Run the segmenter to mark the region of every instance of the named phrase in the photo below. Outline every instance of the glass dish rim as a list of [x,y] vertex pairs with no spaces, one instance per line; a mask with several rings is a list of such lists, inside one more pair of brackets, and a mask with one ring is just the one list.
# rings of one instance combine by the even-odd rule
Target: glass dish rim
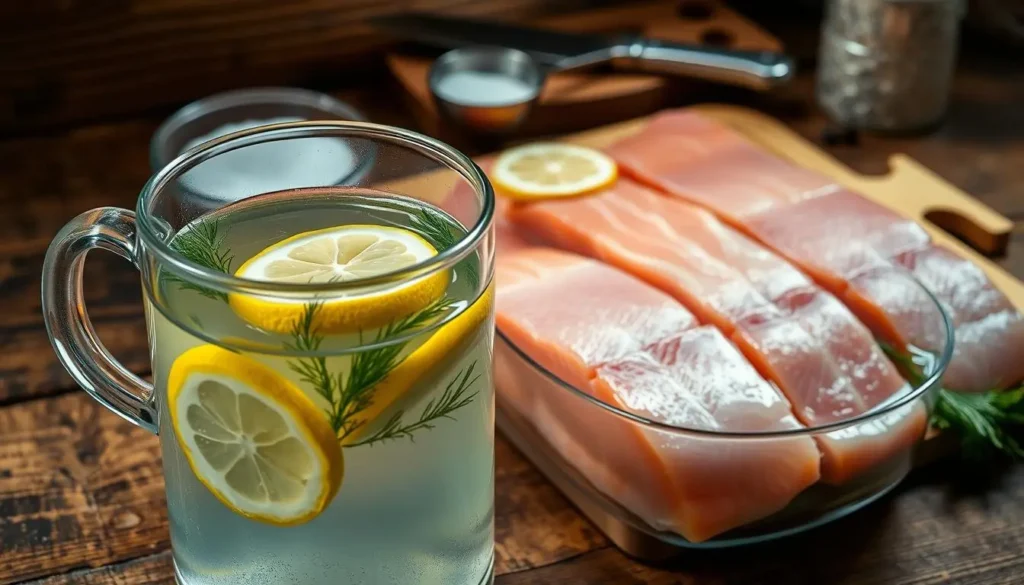
[[952,357],[954,346],[954,330],[951,318],[934,294],[909,272],[903,272],[903,276],[913,281],[927,296],[941,317],[944,333],[944,345],[936,360],[934,370],[922,381],[897,399],[850,418],[822,425],[769,431],[721,431],[674,425],[653,420],[625,410],[601,400],[567,382],[535,360],[515,343],[496,324],[495,333],[513,352],[529,366],[560,388],[628,422],[662,432],[694,436],[705,439],[764,440],[805,436],[815,436],[845,429],[876,420],[909,404],[939,386]]
[[[152,172],[156,172],[172,162],[182,153],[167,152],[167,142],[172,133],[189,125],[205,116],[230,109],[250,106],[271,105],[298,106],[318,110],[336,116],[345,121],[368,122],[367,117],[354,107],[327,94],[301,88],[291,87],[266,86],[231,90],[221,92],[193,101],[178,109],[161,124],[154,133],[150,143],[149,153]],[[355,167],[350,176],[358,176],[366,172],[374,158],[370,158]]]
[[[211,285],[220,290],[235,290],[249,293],[289,295],[343,292],[405,282],[450,268],[473,252],[489,232],[495,211],[495,196],[489,181],[482,170],[467,155],[437,139],[403,128],[361,121],[337,120],[291,122],[261,126],[228,134],[206,142],[182,153],[150,178],[142,189],[136,205],[136,212],[139,234],[149,253],[195,284]],[[155,218],[148,213],[149,204],[173,179],[197,165],[218,155],[252,145],[281,140],[325,136],[321,133],[338,137],[358,138],[404,145],[422,154],[428,153],[435,161],[460,175],[483,197],[482,207],[477,220],[454,245],[423,261],[395,272],[342,282],[314,284],[280,283],[242,278],[214,270],[193,262],[173,249],[161,235]]]

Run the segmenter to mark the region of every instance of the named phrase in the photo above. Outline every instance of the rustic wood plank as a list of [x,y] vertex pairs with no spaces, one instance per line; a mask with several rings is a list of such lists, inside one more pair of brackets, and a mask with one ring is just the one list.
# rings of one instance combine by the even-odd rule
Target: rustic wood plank
[[375,56],[388,41],[368,24],[369,17],[412,9],[483,15],[518,19],[583,6],[585,0],[503,0],[404,0],[396,3],[373,0],[299,0],[287,2],[268,2],[261,0],[124,0],[115,2],[0,4],[0,130],[45,126],[71,121],[137,113],[159,106],[186,102],[217,91],[244,86],[305,84],[319,81],[335,87],[356,75],[364,83],[367,70],[382,70]]
[[[1014,467],[1004,476],[985,477],[983,482],[972,485],[950,485],[950,474],[978,478],[977,470],[955,468],[948,464],[920,473],[893,496],[835,524],[790,539],[744,549],[741,562],[736,562],[736,551],[696,551],[666,565],[645,566],[628,559],[612,547],[593,543],[568,556],[533,557],[539,563],[512,570],[508,560],[499,560],[499,585],[620,585],[626,583],[656,585],[775,585],[782,582],[797,585],[919,585],[940,583],[954,585],[1012,585],[1018,583],[1024,560],[1018,553],[1024,542],[1024,513],[1017,504],[1024,495],[1024,468]],[[166,552],[91,570],[80,570],[31,585],[170,583],[171,567]],[[514,453],[499,445],[499,469],[514,469],[522,464],[506,459]],[[532,537],[529,531],[515,535],[501,534],[498,539]],[[499,494],[513,488],[499,479]],[[499,518],[508,512],[499,499]]]
[[175,585],[171,555],[169,551],[162,552],[99,568],[78,570],[24,583],[24,585]]
[[5,570],[0,575],[0,583],[11,583],[83,567],[95,567],[165,549],[168,545],[166,509],[159,466],[160,456],[156,437],[117,418],[82,392],[47,400],[39,400],[0,409],[0,557]]
[[495,504],[496,554],[496,574],[502,574],[544,566],[607,545],[607,539],[579,514],[557,490],[508,442],[499,436],[496,446],[496,500]]
[[[0,326],[0,404],[58,392],[73,386],[71,379],[57,361],[44,330],[40,296],[40,279],[45,251],[41,242],[39,246],[25,246],[12,252],[5,252],[0,244]],[[86,264],[85,289],[86,304],[98,334],[114,356],[134,371],[145,373],[149,368],[149,356],[142,309],[140,276],[131,264],[113,254],[101,251],[90,255]]]
[[[0,585],[119,563],[121,568],[81,573],[84,577],[54,583],[137,583],[135,575],[146,575],[154,583],[162,583],[164,561],[134,565],[124,561],[168,549],[169,544],[158,438],[114,416],[81,391],[45,400],[36,400],[0,409],[0,567]],[[540,567],[604,546],[605,541],[515,449],[499,437],[497,444],[496,528],[498,535],[496,570],[501,573]]]

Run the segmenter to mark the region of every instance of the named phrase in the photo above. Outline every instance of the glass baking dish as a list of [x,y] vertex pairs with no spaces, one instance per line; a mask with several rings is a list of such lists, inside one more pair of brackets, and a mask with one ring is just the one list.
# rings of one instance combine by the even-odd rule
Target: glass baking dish
[[[922,423],[920,436],[906,444],[899,442],[892,452],[838,485],[828,485],[820,481],[804,489],[782,509],[766,517],[699,542],[693,542],[676,533],[654,528],[635,508],[643,506],[647,486],[639,478],[624,486],[608,480],[608,474],[593,471],[604,466],[635,465],[605,447],[596,432],[612,434],[622,430],[644,434],[650,441],[671,442],[689,453],[699,454],[689,463],[706,464],[722,477],[744,472],[739,463],[753,449],[786,448],[786,441],[813,439],[816,443],[851,433],[862,436],[898,426],[893,419],[919,409],[929,418],[941,380],[953,352],[953,324],[934,296],[908,274],[907,278],[931,300],[931,306],[909,306],[900,314],[903,319],[919,319],[913,344],[893,360],[909,382],[905,390],[864,414],[825,426],[766,432],[720,432],[671,426],[647,419],[596,398],[588,390],[573,387],[514,344],[499,328],[495,346],[495,375],[499,429],[596,525],[624,551],[643,560],[663,560],[686,550],[731,547],[761,542],[799,533],[855,512],[892,490],[912,469],[915,449],[925,438],[928,426]],[[736,455],[736,468],[730,468],[729,457]],[[499,287],[498,312],[502,309]]]

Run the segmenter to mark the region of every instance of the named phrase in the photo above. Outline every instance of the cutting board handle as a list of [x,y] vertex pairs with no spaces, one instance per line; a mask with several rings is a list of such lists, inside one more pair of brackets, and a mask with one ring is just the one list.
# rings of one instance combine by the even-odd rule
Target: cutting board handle
[[890,174],[880,179],[886,184],[885,189],[891,191],[891,196],[905,201],[907,210],[916,210],[917,218],[928,221],[964,241],[979,252],[991,256],[1005,255],[1013,227],[1013,222],[976,199],[968,195],[907,155],[896,154],[889,158]]

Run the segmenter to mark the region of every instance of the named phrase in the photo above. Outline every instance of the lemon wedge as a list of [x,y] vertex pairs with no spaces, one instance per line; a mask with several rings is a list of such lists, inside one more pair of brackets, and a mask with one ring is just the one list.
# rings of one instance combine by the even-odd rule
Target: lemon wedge
[[[308,283],[344,282],[391,273],[411,266],[438,254],[433,246],[414,232],[400,228],[374,225],[345,225],[297,234],[264,249],[240,266],[235,275],[242,278],[275,282]],[[440,271],[390,288],[364,293],[355,292],[326,300],[315,315],[314,327],[319,333],[330,334],[376,328],[425,308],[444,293],[450,280],[449,271]],[[229,304],[242,319],[263,330],[279,333],[289,333],[305,311],[305,300],[294,301],[233,292],[229,297]]]
[[373,390],[373,401],[358,413],[357,420],[363,423],[359,425],[357,430],[345,437],[344,444],[350,444],[358,441],[365,436],[373,421],[379,418],[381,413],[403,396],[457,347],[474,334],[490,315],[494,294],[492,284],[467,308],[437,330],[434,334],[399,363]]
[[168,380],[168,408],[177,440],[196,477],[225,505],[240,515],[276,525],[296,525],[314,518],[328,506],[341,485],[344,468],[341,447],[324,413],[300,390],[273,370],[249,358],[214,345],[207,344],[190,349],[179,356],[172,365]]
[[494,185],[504,196],[521,201],[526,201],[582,195],[612,184],[617,179],[618,171],[615,161],[599,151],[581,146],[558,143],[534,143],[506,150],[496,160],[489,175]]

